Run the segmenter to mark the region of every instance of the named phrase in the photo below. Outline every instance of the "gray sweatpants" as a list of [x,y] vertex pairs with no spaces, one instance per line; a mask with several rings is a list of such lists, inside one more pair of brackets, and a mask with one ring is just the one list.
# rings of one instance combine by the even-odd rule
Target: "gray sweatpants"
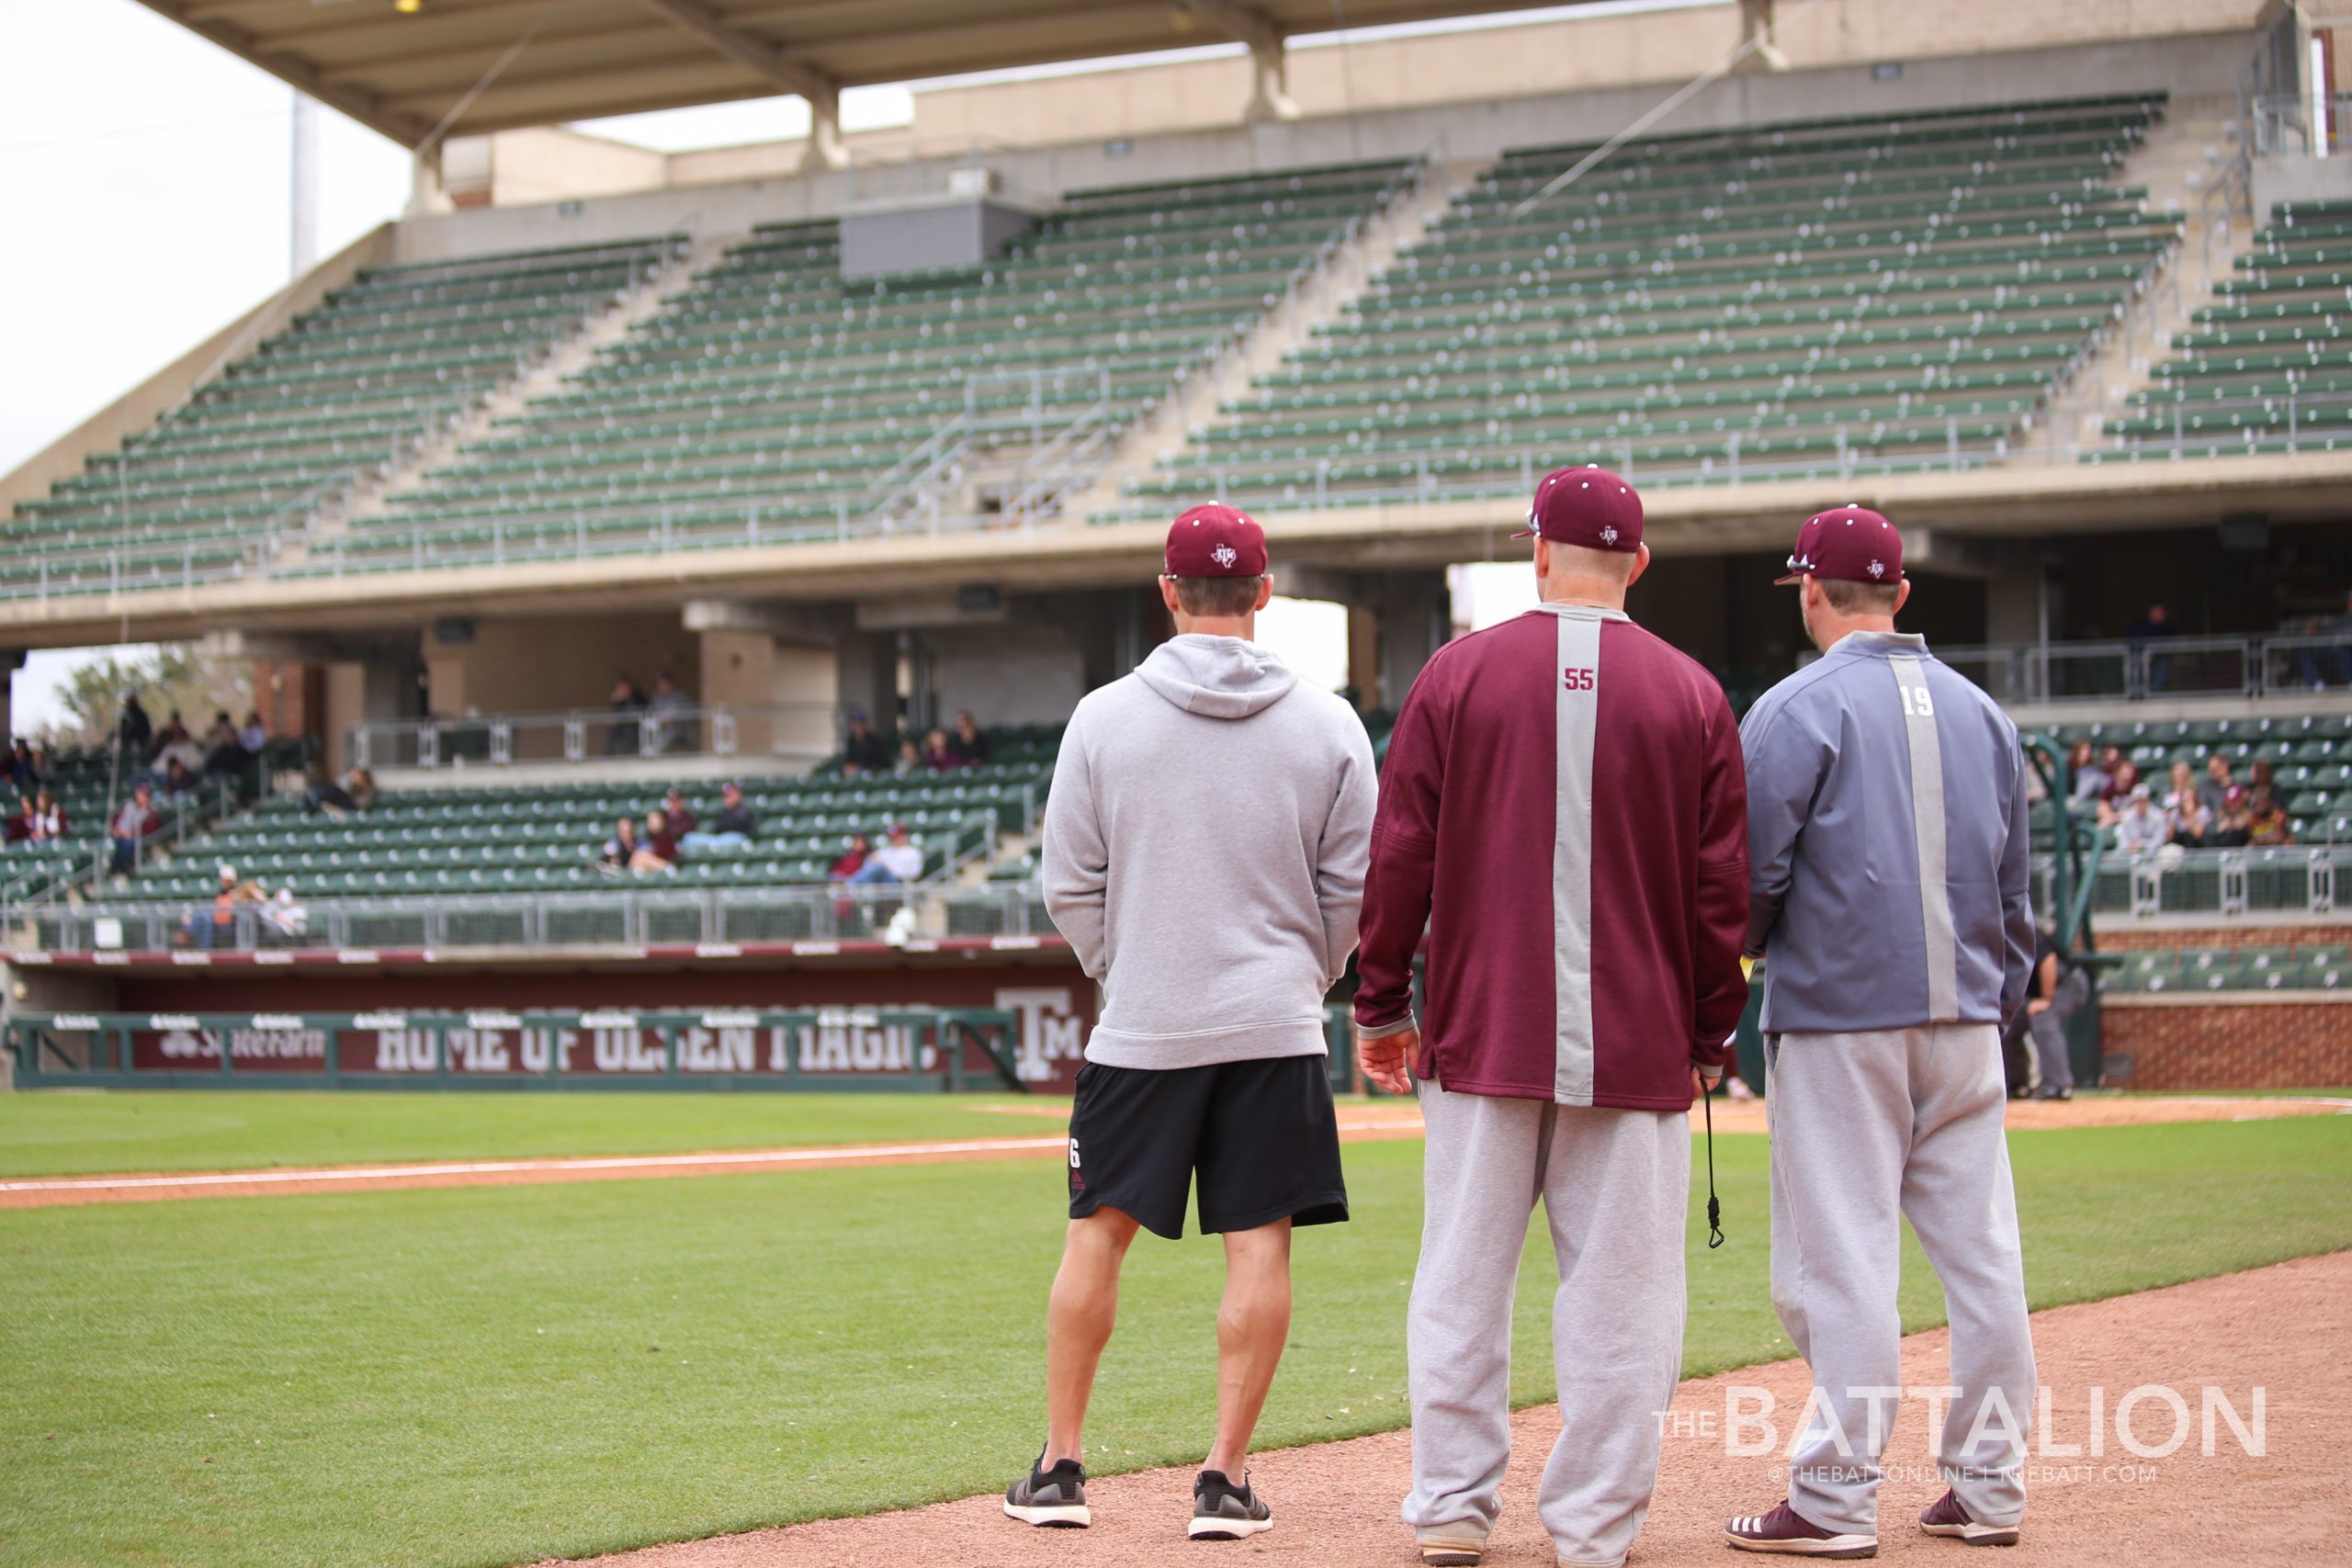
[[1902,1217],[1907,1217],[1943,1287],[1951,1332],[1951,1402],[1935,1448],[1938,1466],[1975,1521],[2013,1526],[2024,1512],[2022,1470],[2036,1388],[2013,1187],[2004,1130],[2005,1089],[1998,1031],[1994,1025],[1951,1024],[1848,1034],[1779,1033],[1767,1043],[1774,1300],[1783,1325],[1814,1373],[1815,1408],[1791,1455],[1790,1505],[1812,1524],[1841,1532],[1874,1533],[1881,1457],[1898,1408],[1901,1334],[1897,1301]]
[[1658,1468],[1662,1420],[1678,1384],[1686,1306],[1684,1268],[1690,1141],[1685,1116],[1450,1093],[1424,1083],[1426,1214],[1408,1324],[1414,1483],[1402,1516],[1418,1532],[1485,1537],[1495,1523],[1510,1449],[1509,1398],[1512,1298],[1534,1202],[1544,1200],[1559,1273],[1552,1329],[1563,1427],[1542,1478],[1538,1513],[1564,1563],[1620,1564],[1646,1516]]
[[2031,1015],[2028,1026],[2039,1069],[2041,1089],[2045,1091],[2074,1088],[2074,1079],[2063,1022],[2054,1010],[2045,1010]]

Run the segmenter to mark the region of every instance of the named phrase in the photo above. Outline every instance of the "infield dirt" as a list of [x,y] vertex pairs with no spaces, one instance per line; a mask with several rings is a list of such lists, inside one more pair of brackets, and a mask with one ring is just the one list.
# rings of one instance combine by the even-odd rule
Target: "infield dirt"
[[[2050,1433],[2038,1438],[2022,1542],[1989,1568],[2114,1563],[2307,1564],[2352,1561],[2352,1517],[2341,1506],[2341,1480],[2352,1468],[2352,1438],[2341,1416],[2352,1395],[2352,1253],[2339,1253],[2034,1315],[2040,1375],[2052,1391]],[[1411,1535],[1396,1516],[1409,1476],[1408,1435],[1401,1432],[1254,1455],[1250,1473],[1275,1513],[1276,1529],[1245,1543],[1188,1543],[1191,1472],[1154,1471],[1090,1483],[1093,1529],[1042,1532],[1006,1519],[994,1495],[895,1513],[647,1549],[592,1560],[594,1568],[892,1568],[910,1563],[953,1563],[973,1568],[1125,1568],[1137,1563],[1212,1563],[1237,1559],[1311,1568],[1415,1563]],[[1654,1507],[1631,1559],[1640,1568],[1735,1563],[1720,1532],[1727,1516],[1765,1509],[1784,1493],[1786,1433],[1807,1392],[1803,1364],[1786,1360],[1681,1384]],[[1897,1419],[1882,1499],[1881,1558],[1920,1563],[1985,1561],[1917,1529],[1914,1517],[1943,1490],[1928,1459],[1925,1404],[1906,1401]],[[1555,1406],[1519,1413],[1502,1517],[1486,1561],[1498,1568],[1544,1568],[1555,1554],[1534,1515],[1534,1483],[1559,1427]],[[2117,1402],[2143,1384],[2168,1385],[2185,1395],[2191,1422],[2186,1443],[2160,1459],[2127,1452],[2115,1428]],[[1722,1428],[1733,1389],[1770,1391],[1781,1441],[1768,1454],[1731,1455]],[[2264,1389],[2263,1455],[2248,1455],[2225,1421],[2215,1420],[2215,1452],[2205,1455],[2196,1419],[2204,1385],[2213,1385],[2250,1421],[2255,1388]],[[1940,1329],[1905,1338],[1903,1380],[1913,1386],[1944,1382],[1948,1338]],[[2143,1448],[2165,1444],[2176,1419],[2161,1399],[2143,1400],[2129,1426]],[[2104,1390],[2105,1454],[2090,1457],[2090,1389]],[[1008,1478],[1029,1456],[1004,1454]]]

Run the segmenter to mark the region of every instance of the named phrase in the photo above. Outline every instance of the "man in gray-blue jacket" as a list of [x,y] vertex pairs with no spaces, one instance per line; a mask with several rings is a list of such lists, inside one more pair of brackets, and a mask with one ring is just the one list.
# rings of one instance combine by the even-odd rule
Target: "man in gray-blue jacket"
[[1730,1520],[1726,1539],[1739,1549],[1834,1558],[1874,1555],[1879,1461],[1901,1395],[1897,1284],[1902,1218],[1907,1216],[1944,1288],[1951,1328],[1951,1401],[1935,1449],[1949,1491],[1920,1517],[1927,1532],[1984,1545],[2015,1542],[2024,1506],[2022,1472],[2036,1384],[2005,1123],[2000,1027],[2023,1006],[2034,955],[2025,765],[2014,725],[1992,700],[1894,625],[1909,592],[1897,531],[1877,512],[1849,506],[1807,520],[1781,582],[1798,585],[1804,627],[1823,657],[1764,694],[1741,726],[1748,784],[1751,889],[1747,953],[1763,957],[1773,1223],[1771,1277],[1776,1309],[1815,1378],[1815,1401],[1792,1454],[1788,1499],[1765,1514]]

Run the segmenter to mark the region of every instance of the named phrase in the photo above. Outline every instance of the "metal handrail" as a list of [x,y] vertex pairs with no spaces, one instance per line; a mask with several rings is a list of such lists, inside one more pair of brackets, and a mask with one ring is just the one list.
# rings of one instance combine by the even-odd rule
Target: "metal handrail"
[[2287,632],[2245,637],[2186,637],[1939,647],[1937,655],[2004,703],[2018,705],[2096,704],[2199,695],[2260,696],[2352,692],[2352,626],[2341,631]]
[[[742,755],[741,732],[746,721],[810,721],[808,745],[786,746],[780,724],[767,750],[777,755],[821,757],[835,750],[837,707],[831,703],[683,705],[656,712],[649,706],[575,709],[432,717],[417,720],[365,720],[345,728],[345,754],[356,767],[436,767],[477,762],[495,766],[537,761],[579,761],[688,755]],[[560,738],[560,756],[532,756],[515,744],[536,732],[551,732]],[[605,749],[591,750],[590,735],[601,730]],[[634,739],[616,746],[616,732],[634,731]],[[466,742],[480,738],[480,755]]]

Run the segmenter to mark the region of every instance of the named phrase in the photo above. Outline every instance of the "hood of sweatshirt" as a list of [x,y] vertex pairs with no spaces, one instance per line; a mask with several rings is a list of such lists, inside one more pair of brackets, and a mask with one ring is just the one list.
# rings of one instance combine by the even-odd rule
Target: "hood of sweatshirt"
[[1136,670],[1136,674],[1150,689],[1185,712],[1223,718],[1244,718],[1264,710],[1290,692],[1296,683],[1297,675],[1272,652],[1239,638],[1191,634],[1180,636],[1158,647]]

